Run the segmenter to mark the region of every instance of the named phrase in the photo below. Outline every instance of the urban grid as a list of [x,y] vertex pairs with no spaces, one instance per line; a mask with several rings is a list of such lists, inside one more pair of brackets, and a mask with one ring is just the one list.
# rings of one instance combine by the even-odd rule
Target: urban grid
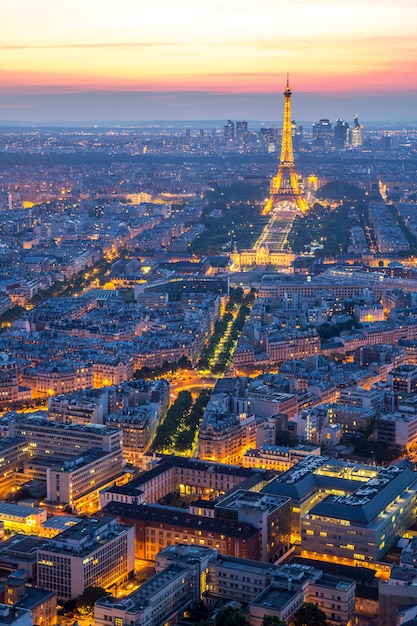
[[350,119],[320,119],[308,126],[293,121],[291,76],[287,76],[276,105],[283,118],[277,127],[225,119],[223,126],[171,123],[106,126],[1,126],[0,136],[0,624],[16,626],[194,626],[394,626],[417,625],[417,131],[413,125],[365,124],[355,112]]

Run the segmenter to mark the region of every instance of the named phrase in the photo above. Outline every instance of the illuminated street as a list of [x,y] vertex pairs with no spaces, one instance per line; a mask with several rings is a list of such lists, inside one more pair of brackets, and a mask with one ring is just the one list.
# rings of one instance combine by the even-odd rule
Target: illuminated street
[[216,378],[201,377],[196,370],[184,370],[174,376],[170,383],[170,393],[171,403],[173,402],[181,391],[190,391],[195,398],[198,395],[202,389],[208,388],[212,388],[216,382]]

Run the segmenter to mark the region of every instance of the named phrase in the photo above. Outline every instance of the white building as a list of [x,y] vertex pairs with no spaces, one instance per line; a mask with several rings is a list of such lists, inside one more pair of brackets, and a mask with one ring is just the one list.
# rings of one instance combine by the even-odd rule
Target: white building
[[99,586],[107,589],[113,585],[119,584],[127,580],[134,570],[134,527],[119,526],[114,518],[104,517],[99,519],[86,519],[69,528],[50,540],[47,546],[38,551],[37,572],[37,585],[42,588],[55,591],[60,599],[66,600],[74,598],[82,594],[86,587],[93,586]]

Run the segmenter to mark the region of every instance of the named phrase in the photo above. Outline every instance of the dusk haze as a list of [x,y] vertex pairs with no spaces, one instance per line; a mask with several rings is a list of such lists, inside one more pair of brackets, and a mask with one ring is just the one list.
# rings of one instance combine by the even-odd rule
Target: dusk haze
[[2,7],[1,25],[0,119],[27,121],[174,120],[222,119],[232,115],[257,120],[280,119],[277,99],[287,72],[291,74],[291,83],[298,95],[293,109],[297,119],[312,120],[321,115],[350,117],[359,109],[363,120],[414,120],[417,97],[417,4],[412,0],[372,0],[343,3],[326,0],[295,0],[289,3],[278,0],[179,1],[93,0],[64,2],[17,0]]

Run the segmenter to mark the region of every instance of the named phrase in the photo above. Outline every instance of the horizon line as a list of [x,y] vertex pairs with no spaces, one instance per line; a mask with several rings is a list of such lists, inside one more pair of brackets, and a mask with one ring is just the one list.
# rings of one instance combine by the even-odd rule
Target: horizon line
[[[208,123],[212,124],[217,123],[223,125],[229,119],[240,121],[245,121],[249,123],[282,125],[282,120],[260,119],[231,115],[231,116],[219,118],[198,118],[194,119],[188,118],[169,118],[129,119],[125,120],[121,119],[111,119],[95,120],[90,118],[86,119],[75,119],[43,121],[35,120],[0,119],[0,126],[56,126],[73,124],[74,125],[100,126],[107,125],[123,126],[134,125],[167,124],[188,124]],[[410,124],[417,124],[417,115],[416,118],[390,119],[371,119],[359,117],[361,121],[365,121],[372,124],[382,124],[395,125],[403,123]],[[311,124],[317,123],[317,119],[300,119],[298,123]]]

